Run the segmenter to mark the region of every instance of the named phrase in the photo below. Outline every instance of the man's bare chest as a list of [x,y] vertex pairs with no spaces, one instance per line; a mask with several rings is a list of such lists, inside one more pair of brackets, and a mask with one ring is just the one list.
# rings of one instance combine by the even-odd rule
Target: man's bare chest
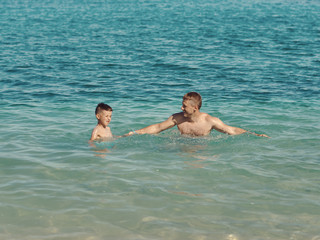
[[204,123],[206,122],[200,122],[196,123],[192,122],[184,122],[177,125],[179,130],[181,134],[193,135],[198,136],[204,136],[209,134],[211,130],[211,127],[206,124]]

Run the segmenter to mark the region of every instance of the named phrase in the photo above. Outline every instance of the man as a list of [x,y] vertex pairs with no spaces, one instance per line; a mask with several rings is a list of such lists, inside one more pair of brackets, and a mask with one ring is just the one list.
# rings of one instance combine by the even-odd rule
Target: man
[[125,136],[129,136],[135,134],[156,134],[173,127],[176,125],[181,134],[196,136],[205,136],[209,134],[214,129],[220,132],[225,133],[231,135],[238,135],[246,132],[257,136],[268,137],[267,135],[263,134],[258,134],[251,132],[245,130],[240,128],[229,126],[223,123],[219,118],[211,116],[206,113],[200,112],[202,101],[201,95],[195,92],[190,92],[184,95],[181,109],[182,112],[173,114],[173,115],[163,122],[151,125],[141,129],[134,131],[130,132]]

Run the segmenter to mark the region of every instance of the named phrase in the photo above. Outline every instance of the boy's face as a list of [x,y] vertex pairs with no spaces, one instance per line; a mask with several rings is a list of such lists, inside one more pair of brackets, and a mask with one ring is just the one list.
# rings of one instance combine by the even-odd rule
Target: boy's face
[[192,100],[184,100],[182,103],[182,105],[181,109],[184,113],[184,116],[187,117],[193,114],[197,109],[197,107],[193,104],[194,103],[190,101]]
[[112,111],[101,110],[96,116],[97,120],[98,118],[98,123],[102,125],[104,126],[102,127],[105,127],[110,123],[112,115]]

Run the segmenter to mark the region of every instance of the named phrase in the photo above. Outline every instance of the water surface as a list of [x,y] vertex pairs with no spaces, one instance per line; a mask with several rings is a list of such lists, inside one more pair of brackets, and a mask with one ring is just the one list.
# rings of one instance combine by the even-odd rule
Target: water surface
[[[98,239],[237,239],[241,240],[272,239],[320,240],[320,177],[319,124],[320,6],[318,1],[190,1],[139,1],[135,0],[110,2],[100,1],[64,1],[60,0],[39,2],[33,0],[5,1],[0,2],[0,143],[0,238],[9,240],[60,239]],[[250,135],[228,136],[214,131],[207,137],[194,138],[181,136],[175,127],[157,135],[142,135],[96,143],[94,148],[87,143],[96,122],[94,110],[99,101],[107,103],[115,109],[110,127],[115,136],[167,119],[171,114],[180,111],[182,96],[189,91],[198,91],[203,97],[202,111],[220,118],[227,124],[270,135],[270,139]]]

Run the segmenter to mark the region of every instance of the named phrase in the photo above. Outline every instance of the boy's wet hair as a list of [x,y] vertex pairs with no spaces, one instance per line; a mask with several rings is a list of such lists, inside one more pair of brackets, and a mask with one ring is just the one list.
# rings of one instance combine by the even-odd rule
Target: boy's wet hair
[[95,113],[96,114],[98,114],[101,110],[112,111],[113,111],[111,107],[107,104],[103,103],[99,103],[96,108]]
[[196,92],[190,92],[186,94],[183,97],[183,101],[188,100],[189,100],[193,101],[195,105],[197,105],[199,109],[201,108],[202,104],[202,98],[200,94]]

